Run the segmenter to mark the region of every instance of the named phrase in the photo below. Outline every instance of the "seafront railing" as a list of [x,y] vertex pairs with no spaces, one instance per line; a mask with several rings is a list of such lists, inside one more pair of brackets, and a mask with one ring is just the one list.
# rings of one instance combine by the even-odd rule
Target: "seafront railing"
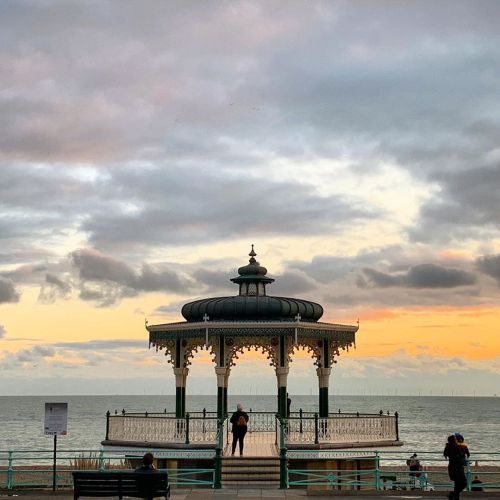
[[[281,470],[281,488],[298,488],[352,490],[393,490],[448,491],[451,487],[447,472],[447,462],[440,451],[415,450],[423,466],[418,475],[410,472],[406,464],[409,451],[343,450],[287,450],[284,441],[280,438],[278,442]],[[0,451],[0,490],[48,489],[52,487],[52,449],[42,450],[22,450]],[[72,472],[82,470],[127,470],[136,466],[147,449],[136,448],[115,450],[60,450],[58,454],[55,487],[60,490],[72,488]],[[173,464],[178,460],[195,458],[207,464],[206,468],[166,468],[173,489],[188,487],[216,488],[221,486],[220,465],[222,458],[221,453],[217,459],[216,450],[158,450],[153,450],[154,456]],[[472,454],[466,469],[467,490],[500,491],[500,453],[479,452]],[[219,424],[219,450],[223,448],[223,443],[220,439],[226,433],[227,419],[220,419]],[[317,465],[306,469],[299,465],[306,463]],[[476,476],[481,483],[473,483]]]
[[[318,452],[310,450],[288,451],[287,456],[292,465],[287,468],[286,488],[322,488],[334,490],[391,490],[448,491],[453,488],[448,476],[447,466],[448,462],[443,456],[441,451],[428,451],[416,450],[423,469],[417,472],[409,471],[406,461],[408,457],[408,451],[379,451],[359,450],[339,451],[329,450]],[[472,454],[465,468],[467,482],[466,491],[500,491],[500,453],[487,452]],[[293,463],[316,460],[320,457],[324,467],[305,469],[294,467]],[[355,468],[346,467],[344,461],[347,457],[351,463],[357,463]]]
[[[54,477],[53,462],[53,450],[20,450],[0,451],[0,490],[50,489],[54,484],[56,489],[71,489],[73,485],[72,471],[98,470],[103,471],[110,470],[129,470],[133,469],[142,463],[142,455],[151,450],[136,448],[131,450],[121,449],[120,451],[87,449],[65,450],[58,450],[56,471]],[[214,484],[215,468],[210,466],[205,468],[174,468],[158,469],[168,472],[170,485],[174,488],[193,487],[212,488]],[[189,457],[207,460],[209,465],[214,455],[213,450],[189,450],[189,455],[178,450],[173,452],[155,452],[155,457],[169,460]]]

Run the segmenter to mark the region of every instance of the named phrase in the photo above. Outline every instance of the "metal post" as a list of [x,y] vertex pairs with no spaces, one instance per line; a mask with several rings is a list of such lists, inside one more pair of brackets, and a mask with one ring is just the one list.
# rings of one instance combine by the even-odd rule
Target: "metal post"
[[275,417],[275,444],[277,447],[278,441],[278,421]]
[[467,491],[471,491],[472,472],[471,471],[470,466],[470,462],[467,458],[466,465],[466,472],[465,470],[466,475],[467,487]]
[[399,415],[397,411],[395,413],[395,418],[396,436],[396,441],[399,441],[399,426],[398,419]]
[[318,417],[318,413],[316,413],[314,414],[315,426],[315,444],[319,444],[319,426]]
[[54,434],[54,439],[53,458],[53,473],[52,490],[55,491],[56,489],[56,475],[57,461],[56,457],[57,443],[57,434]]
[[380,460],[379,453],[377,450],[375,453],[375,487],[376,491],[381,489],[380,478]]
[[8,455],[8,459],[7,480],[7,489],[9,490],[13,489],[14,485],[14,479],[13,458],[13,452],[9,450]]
[[222,452],[224,436],[223,435],[224,431],[224,427],[225,417],[217,420],[217,444],[215,456],[214,489],[221,489],[222,469]]
[[299,410],[300,423],[299,424],[299,431],[302,435],[303,431],[303,411],[301,407]]
[[275,418],[279,421],[280,433],[280,489],[288,489],[288,481],[287,458],[287,451],[285,443],[285,422],[278,413]]
[[101,449],[99,452],[99,471],[103,471],[105,470],[104,463],[104,450]]
[[185,418],[186,422],[186,435],[185,444],[189,444],[190,443],[189,438],[189,420],[190,418],[189,413],[187,413]]
[[204,435],[206,431],[206,422],[205,424],[206,418],[206,408],[203,408],[203,426],[202,431]]
[[108,410],[106,414],[106,431],[105,440],[107,441],[109,438],[109,431],[110,415],[110,411]]

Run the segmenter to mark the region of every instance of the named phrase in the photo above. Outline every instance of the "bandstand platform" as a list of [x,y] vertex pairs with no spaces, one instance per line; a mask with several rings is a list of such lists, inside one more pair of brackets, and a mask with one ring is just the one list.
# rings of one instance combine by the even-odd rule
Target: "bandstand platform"
[[[172,364],[176,383],[176,399],[175,412],[150,413],[107,413],[106,438],[101,444],[107,449],[126,452],[131,456],[134,450],[152,450],[160,467],[215,471],[214,486],[266,485],[286,488],[287,468],[314,469],[357,470],[374,465],[365,457],[361,462],[355,449],[377,448],[400,445],[397,414],[330,413],[329,408],[329,381],[332,369],[341,352],[353,346],[359,326],[319,322],[324,310],[320,304],[303,299],[269,296],[266,287],[275,281],[267,275],[267,269],[255,261],[256,254],[252,245],[249,263],[238,269],[238,276],[230,280],[240,288],[237,296],[201,299],[185,304],[182,309],[183,322],[152,325],[146,325],[150,345],[158,351],[164,351],[168,362]],[[276,372],[278,404],[275,412],[251,412],[245,442],[244,457],[230,457],[231,434],[228,413],[228,387],[231,369],[236,363],[239,353],[252,348],[262,351]],[[287,378],[294,351],[298,348],[306,349],[314,360],[318,382],[318,411],[289,412],[287,401]],[[189,411],[186,407],[186,389],[190,365],[195,352],[206,348],[212,356],[217,384],[217,412]]]

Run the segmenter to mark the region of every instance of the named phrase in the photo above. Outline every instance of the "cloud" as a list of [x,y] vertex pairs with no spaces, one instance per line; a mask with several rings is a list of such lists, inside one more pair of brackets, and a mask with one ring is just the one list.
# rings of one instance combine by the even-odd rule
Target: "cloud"
[[[249,176],[248,182],[258,184],[258,189],[242,189],[240,177],[230,173],[214,173],[205,170],[168,167],[150,167],[146,173],[133,169],[124,168],[113,172],[109,182],[109,191],[120,193],[121,199],[116,201],[138,199],[142,202],[133,210],[125,213],[121,203],[111,206],[106,213],[88,217],[81,228],[88,233],[90,241],[95,247],[110,249],[139,246],[194,244],[241,238],[258,234],[272,236],[278,234],[290,236],[300,233],[306,235],[320,234],[326,231],[333,233],[343,231],[351,223],[374,218],[377,212],[374,208],[358,205],[347,195],[324,196],[313,186],[295,181],[275,180],[264,177]],[[288,203],[290,199],[296,200],[293,204]]]
[[496,280],[500,287],[500,254],[496,255],[486,256],[479,258],[476,262],[478,269],[482,272],[490,276]]
[[268,286],[268,295],[284,296],[291,297],[295,296],[295,294],[307,293],[317,289],[317,283],[303,272],[291,270],[280,275],[274,275],[276,282]]
[[400,378],[409,377],[424,373],[428,376],[435,375],[446,375],[455,372],[466,372],[470,370],[477,370],[496,375],[500,375],[500,357],[482,360],[473,360],[460,357],[446,357],[432,356],[427,353],[416,355],[410,355],[403,348],[389,355],[382,357],[350,357],[342,358],[338,365],[342,370],[343,376],[350,376],[362,378],[376,374],[377,377],[389,378],[396,377]]
[[43,303],[47,304],[54,303],[57,298],[69,298],[71,291],[71,285],[68,283],[62,280],[55,275],[51,273],[47,273],[45,276],[45,282],[42,284],[39,295],[38,300]]
[[[437,171],[430,176],[430,180],[439,185],[440,190],[421,207],[419,220],[415,226],[409,229],[409,234],[414,240],[425,241],[448,241],[452,238],[461,240],[500,234],[500,224],[498,216],[498,196],[496,186],[500,185],[500,155],[495,148],[497,158],[489,164],[468,165],[450,175],[448,172]],[[500,125],[497,125],[497,131],[500,131]]]
[[69,369],[73,370],[82,368],[80,375],[85,377],[85,367],[91,367],[101,370],[101,375],[119,370],[118,366],[122,363],[126,364],[130,368],[140,366],[145,360],[148,355],[148,339],[146,331],[143,340],[116,339],[112,340],[94,340],[78,342],[57,342],[44,344],[33,341],[34,345],[17,351],[13,353],[5,353],[3,357],[0,356],[0,370],[8,370],[13,374],[17,373],[21,376],[23,368],[35,366],[47,373],[55,373],[60,369],[64,370]]
[[142,348],[147,349],[148,345],[148,340],[147,333],[146,330],[144,340],[115,339],[105,340],[94,340],[79,342],[58,342],[53,345],[58,348],[75,350],[106,351],[110,351],[124,349],[133,349]]
[[[498,4],[488,1],[478,10],[468,2],[446,1],[430,9],[383,1],[376,8],[366,1],[308,5],[259,2],[209,5],[188,3],[169,8],[159,2],[147,7],[86,4],[74,1],[51,7],[30,1],[11,5],[3,10],[4,28],[0,36],[0,73],[6,89],[0,97],[0,124],[5,132],[0,139],[0,227],[2,276],[15,286],[39,284],[42,304],[77,295],[104,307],[141,293],[160,291],[175,293],[231,293],[225,276],[202,265],[150,264],[161,255],[186,255],[185,249],[227,243],[257,235],[286,246],[301,238],[300,252],[309,252],[310,262],[284,262],[285,271],[271,290],[284,295],[295,293],[314,294],[348,308],[360,304],[429,304],[491,301],[491,292],[466,264],[453,270],[435,258],[441,245],[451,249],[493,240],[500,234],[497,213],[499,105],[497,90],[500,36],[494,21],[500,13]],[[70,268],[62,257],[77,245],[94,249],[87,254],[72,252]],[[423,244],[409,250],[407,236]],[[371,287],[378,282],[379,292],[375,298]],[[400,286],[412,292],[401,298]]]
[[406,273],[392,274],[383,273],[373,269],[367,268],[363,269],[363,273],[365,274],[372,285],[380,288],[393,287],[424,288],[453,288],[463,286],[469,286],[476,283],[476,278],[470,273],[461,270],[449,268],[434,264],[422,264],[413,266]]
[[14,303],[19,301],[20,296],[11,280],[4,278],[0,276],[0,303]]
[[138,292],[169,291],[174,293],[188,291],[193,282],[186,276],[181,276],[176,272],[163,265],[152,266],[144,263],[139,272],[134,271],[129,265],[118,259],[103,254],[94,249],[87,248],[74,251],[70,255],[73,265],[77,271],[80,281],[80,298],[84,300],[96,301],[102,306],[108,306],[113,304],[124,297],[134,297]]

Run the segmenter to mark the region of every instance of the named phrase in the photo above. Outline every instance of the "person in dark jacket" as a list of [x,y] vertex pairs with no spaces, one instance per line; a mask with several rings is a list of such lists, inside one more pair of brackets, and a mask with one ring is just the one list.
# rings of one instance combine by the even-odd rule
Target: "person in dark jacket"
[[448,470],[449,477],[454,483],[454,490],[447,495],[450,500],[459,500],[460,492],[466,487],[467,482],[464,468],[466,464],[466,454],[464,449],[458,443],[455,435],[449,435],[443,454],[449,461]]
[[244,438],[248,428],[249,417],[247,413],[243,411],[243,408],[241,404],[237,404],[237,411],[233,413],[230,419],[230,423],[232,424],[232,432],[233,436],[232,447],[232,456],[234,456],[236,448],[237,443],[239,443],[240,456],[244,455],[243,454],[244,444]]
[[149,452],[144,454],[143,459],[143,464],[139,467],[135,469],[138,472],[156,472],[156,470],[153,464],[154,464],[154,457],[152,453]]
[[154,457],[152,453],[149,452],[144,454],[143,459],[143,465],[142,465],[134,470],[138,473],[136,481],[136,486],[141,498],[148,500],[153,500],[155,496],[155,492],[157,485],[156,481],[152,481],[153,477],[148,475],[157,473],[157,470],[154,466]]

